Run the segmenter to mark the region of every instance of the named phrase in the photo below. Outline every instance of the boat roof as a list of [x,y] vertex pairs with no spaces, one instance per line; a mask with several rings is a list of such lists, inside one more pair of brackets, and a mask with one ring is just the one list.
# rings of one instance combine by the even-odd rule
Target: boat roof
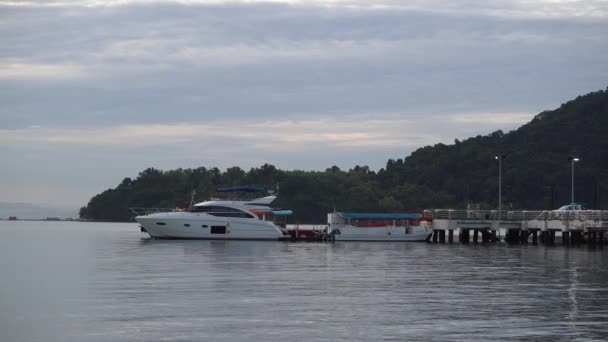
[[368,220],[390,220],[413,219],[417,219],[422,217],[422,215],[417,213],[350,213],[338,212],[337,214],[342,217],[347,219]]
[[276,216],[285,216],[292,215],[293,213],[293,211],[288,209],[282,209],[276,210],[274,209],[270,210],[254,209],[250,211],[254,212],[256,214],[272,214]]
[[266,189],[258,187],[248,186],[240,186],[238,187],[231,187],[219,188],[218,187],[217,192],[224,192],[222,193],[231,192],[261,192],[266,191]]
[[247,200],[239,199],[230,199],[212,198],[206,201],[194,204],[194,206],[217,206],[215,205],[224,206],[236,206],[250,208],[256,208],[271,209],[268,207],[276,198],[276,196],[273,195],[269,196]]

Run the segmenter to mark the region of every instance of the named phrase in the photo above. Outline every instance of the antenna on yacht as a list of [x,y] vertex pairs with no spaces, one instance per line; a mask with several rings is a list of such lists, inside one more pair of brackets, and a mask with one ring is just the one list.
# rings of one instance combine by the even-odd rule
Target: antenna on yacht
[[193,205],[194,200],[196,193],[196,189],[193,189],[191,197],[191,199],[189,207],[192,207]]

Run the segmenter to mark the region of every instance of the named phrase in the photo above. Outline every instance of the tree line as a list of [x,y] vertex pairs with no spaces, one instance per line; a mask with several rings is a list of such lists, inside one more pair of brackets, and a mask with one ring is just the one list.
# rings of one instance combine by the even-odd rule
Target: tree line
[[506,156],[502,163],[503,206],[507,209],[552,209],[570,202],[571,168],[569,157],[577,156],[581,160],[576,165],[575,176],[576,201],[585,203],[588,208],[608,208],[608,89],[590,93],[563,104],[557,109],[540,113],[532,121],[513,131],[506,133],[498,131],[447,144],[422,147],[404,158],[388,160],[385,167],[375,172],[367,166],[356,166],[346,171],[334,166],[322,171],[281,170],[268,164],[246,170],[236,166],[224,170],[202,167],[191,169],[161,170],[149,167],[133,179],[127,177],[117,186],[95,196],[79,211],[82,219],[113,221],[130,221],[133,217],[128,207],[183,207],[190,199],[192,191],[196,190],[198,200],[203,200],[213,195],[218,187],[248,185],[275,189],[278,183],[280,189],[278,197],[273,206],[294,209],[293,221],[303,223],[323,223],[329,211],[378,212],[398,212],[437,208],[464,209],[469,203],[487,209],[496,209],[498,202],[498,164],[494,156],[502,154]]

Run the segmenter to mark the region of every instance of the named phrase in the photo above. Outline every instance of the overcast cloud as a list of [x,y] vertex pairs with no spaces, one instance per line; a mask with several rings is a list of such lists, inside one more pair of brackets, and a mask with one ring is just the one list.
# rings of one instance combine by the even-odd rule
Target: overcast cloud
[[335,164],[346,169],[360,163],[379,170],[389,158],[401,158],[421,146],[518,127],[542,110],[555,108],[569,99],[608,86],[608,2],[597,0],[575,1],[449,1],[445,0],[383,1],[326,0],[246,1],[195,0],[155,1],[118,0],[0,1],[0,160],[0,200],[80,206],[96,193],[119,183],[125,177],[132,177],[145,168],[258,166],[266,162],[288,169],[324,169]]

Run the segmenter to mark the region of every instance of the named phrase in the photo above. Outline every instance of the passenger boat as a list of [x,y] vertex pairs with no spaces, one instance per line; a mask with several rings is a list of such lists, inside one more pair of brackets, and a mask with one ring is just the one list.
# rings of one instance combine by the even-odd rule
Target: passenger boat
[[327,232],[331,237],[337,241],[425,241],[431,235],[431,230],[426,227],[426,222],[420,220],[422,215],[415,213],[355,213],[336,212],[328,214],[328,223]]
[[[141,226],[142,232],[147,232],[152,238],[163,239],[202,239],[225,240],[281,240],[291,238],[288,232],[284,227],[268,219],[292,214],[292,210],[272,209],[269,205],[276,199],[275,195],[256,198],[248,195],[245,199],[233,196],[229,198],[216,198],[196,204],[187,209],[165,210],[159,210],[139,208],[129,208],[139,216],[134,217]],[[218,193],[227,194],[253,193],[258,194],[267,190],[261,188],[253,187],[233,187],[218,189]]]

